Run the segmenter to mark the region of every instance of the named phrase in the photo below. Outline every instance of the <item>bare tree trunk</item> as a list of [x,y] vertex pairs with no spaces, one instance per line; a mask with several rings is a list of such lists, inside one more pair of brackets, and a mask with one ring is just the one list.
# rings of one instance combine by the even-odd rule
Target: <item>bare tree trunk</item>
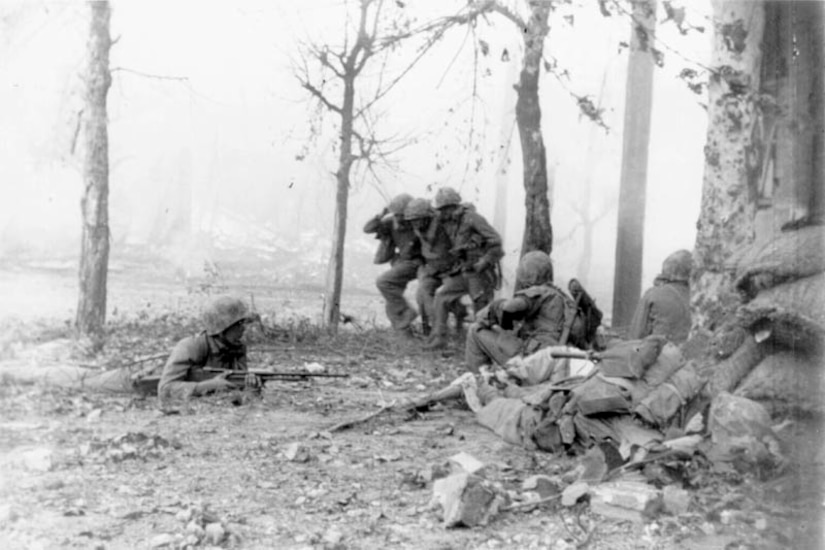
[[354,160],[352,152],[355,82],[355,73],[344,77],[344,95],[341,113],[342,122],[339,161],[339,168],[336,174],[337,185],[336,196],[336,202],[331,251],[326,280],[326,290],[323,317],[324,325],[333,332],[337,332],[340,315],[340,305],[342,290],[344,255],[348,201],[350,182],[350,172]]
[[612,327],[625,327],[630,324],[641,293],[648,154],[653,93],[654,60],[650,50],[655,30],[656,0],[640,0],[633,3],[633,19],[631,23],[631,41],[628,65],[624,120],[622,165],[619,198],[612,317]]
[[753,146],[754,127],[760,115],[759,97],[760,87],[761,46],[765,22],[763,2],[746,0],[712,0],[715,27],[712,66],[718,70],[709,80],[708,97],[709,128],[705,151],[705,167],[700,216],[697,225],[697,237],[694,255],[695,267],[691,284],[691,301],[694,329],[711,330],[739,301],[731,283],[731,261],[734,251],[753,242],[754,234],[758,172],[749,168]]
[[109,245],[108,206],[108,170],[107,94],[111,83],[109,68],[109,53],[111,46],[110,29],[110,6],[108,1],[94,1],[90,3],[91,13],[90,33],[87,46],[88,58],[84,114],[84,132],[85,152],[83,176],[85,189],[81,204],[83,222],[79,276],[79,296],[76,319],[76,326],[82,334],[89,335],[100,333],[105,323]]
[[523,179],[525,191],[525,227],[521,250],[522,255],[533,250],[541,250],[551,254],[553,237],[550,219],[550,207],[548,195],[548,179],[546,151],[541,130],[541,110],[539,100],[539,81],[541,73],[544,40],[549,31],[548,22],[549,4],[545,2],[531,3],[531,14],[524,32],[525,51],[517,92],[516,117],[522,150],[523,170]]

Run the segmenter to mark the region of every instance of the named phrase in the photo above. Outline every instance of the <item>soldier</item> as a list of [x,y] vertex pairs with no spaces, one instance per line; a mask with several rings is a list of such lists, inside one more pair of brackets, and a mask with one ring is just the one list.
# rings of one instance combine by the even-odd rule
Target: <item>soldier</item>
[[[454,265],[456,258],[452,250],[452,244],[443,226],[438,224],[433,211],[428,200],[421,198],[416,198],[409,203],[405,211],[405,218],[410,223],[420,243],[424,263],[418,269],[418,281],[417,300],[422,319],[422,326],[425,336],[430,333],[430,323],[434,318],[434,295]],[[455,314],[459,330],[466,314],[466,308],[457,300],[447,307]]]
[[542,251],[532,251],[523,256],[517,269],[518,289],[511,299],[496,300],[478,314],[477,320],[468,331],[465,350],[466,362],[471,371],[477,372],[480,366],[493,362],[503,366],[509,359],[520,354],[525,356],[545,347],[571,344],[580,346],[583,342],[585,330],[584,320],[576,314],[576,304],[564,292],[553,285],[553,266],[550,257]]
[[446,321],[449,304],[460,299],[463,295],[469,294],[475,314],[492,301],[495,289],[500,282],[500,261],[503,256],[502,242],[499,234],[487,221],[472,208],[462,204],[460,194],[450,187],[443,187],[437,193],[433,203],[438,212],[438,223],[443,226],[452,244],[452,251],[456,259],[448,277],[436,292],[434,303],[434,321],[432,339],[425,345],[425,349],[439,349],[446,346]]
[[628,335],[629,339],[642,339],[649,335],[662,335],[678,345],[686,341],[691,327],[689,280],[692,269],[692,254],[686,250],[679,250],[666,258],[663,263],[661,273],[654,281],[654,286],[645,292],[638,305],[633,318]]
[[[403,193],[393,198],[385,210],[367,222],[364,228],[365,233],[375,233],[382,242],[375,260],[379,263],[389,262],[391,267],[377,278],[376,286],[384,298],[386,315],[394,329],[398,331],[409,331],[411,324],[418,314],[405,298],[404,293],[409,282],[416,279],[418,270],[423,263],[420,243],[412,228],[412,224],[404,216],[405,209],[412,199],[409,194]],[[378,257],[383,251],[388,253],[383,257]]]
[[[246,324],[252,320],[246,305],[242,300],[227,296],[215,298],[204,310],[203,319],[206,330],[195,336],[184,338],[174,347],[163,369],[158,386],[158,395],[162,403],[170,399],[185,399],[217,391],[238,388],[226,379],[231,371],[247,371],[246,348],[242,340]],[[261,384],[257,376],[250,373],[245,381],[245,386],[258,388]],[[226,372],[216,376],[203,370],[207,367],[226,369]]]

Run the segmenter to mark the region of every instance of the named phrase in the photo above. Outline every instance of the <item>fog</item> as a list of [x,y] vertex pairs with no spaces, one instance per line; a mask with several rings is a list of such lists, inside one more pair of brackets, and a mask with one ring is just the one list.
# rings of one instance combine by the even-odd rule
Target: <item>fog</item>
[[[114,80],[109,94],[110,134],[110,219],[113,262],[126,246],[145,246],[188,275],[196,275],[221,248],[248,247],[270,251],[275,262],[280,252],[301,250],[307,262],[321,266],[329,255],[335,195],[336,137],[328,114],[323,121],[292,73],[299,40],[337,40],[343,30],[344,1],[188,1],[113,1],[111,66]],[[506,244],[505,273],[511,275],[517,262],[524,220],[519,140],[514,123],[515,90],[522,40],[512,23],[490,16],[476,31],[490,46],[490,55],[474,57],[473,36],[458,28],[443,39],[381,104],[380,134],[409,142],[379,173],[380,183],[355,178],[351,195],[345,272],[357,267],[368,273],[367,282],[347,280],[344,293],[355,284],[374,292],[368,280],[383,268],[369,264],[375,240],[361,232],[364,223],[398,191],[431,198],[439,186],[452,185],[490,221],[494,221],[496,181],[507,181],[506,223],[496,220]],[[0,259],[37,258],[76,263],[80,245],[81,155],[72,149],[81,107],[88,8],[77,2],[27,2],[0,0],[0,180],[6,200],[0,202]],[[602,18],[595,2],[582,2],[571,25],[555,15],[544,52],[571,73],[568,81],[544,74],[541,86],[544,136],[553,183],[551,201],[557,283],[576,275],[590,287],[601,306],[610,313],[627,51],[618,44],[629,40],[630,22],[624,17]],[[656,70],[648,179],[643,286],[649,285],[669,251],[693,247],[700,200],[706,127],[705,96],[693,94],[677,75],[684,68],[709,59],[710,37],[706,2],[690,2],[690,19],[708,30],[682,36],[671,22],[657,30],[666,65]],[[577,213],[586,202],[597,221],[589,270],[582,264],[582,227]],[[609,132],[582,116],[569,91],[590,96],[603,111]],[[462,3],[438,2],[440,14]],[[409,8],[435,13],[434,4]],[[479,76],[473,102],[473,74]]]

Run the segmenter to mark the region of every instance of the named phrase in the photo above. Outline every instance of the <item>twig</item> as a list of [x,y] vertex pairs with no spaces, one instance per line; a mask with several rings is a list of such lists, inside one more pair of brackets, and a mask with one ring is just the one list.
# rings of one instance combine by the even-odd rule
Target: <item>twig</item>
[[550,496],[536,501],[526,502],[515,504],[502,509],[502,511],[512,511],[531,507],[536,506],[547,503],[552,502],[562,497],[562,493]]

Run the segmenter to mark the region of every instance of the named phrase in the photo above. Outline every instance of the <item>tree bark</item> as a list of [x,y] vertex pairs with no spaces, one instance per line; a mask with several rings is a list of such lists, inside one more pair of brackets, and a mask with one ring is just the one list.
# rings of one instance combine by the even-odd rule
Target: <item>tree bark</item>
[[525,29],[523,29],[525,51],[517,90],[516,119],[521,143],[523,167],[523,182],[525,190],[525,227],[521,250],[521,255],[534,250],[540,250],[550,254],[552,250],[553,235],[550,220],[550,204],[548,194],[548,178],[546,152],[541,129],[541,109],[539,101],[539,81],[541,73],[544,40],[550,30],[547,22],[550,9],[549,3],[543,2],[531,3],[531,13]]
[[342,292],[344,253],[348,204],[348,197],[350,185],[350,173],[353,162],[352,148],[353,132],[354,108],[355,74],[347,72],[344,78],[344,95],[341,114],[342,122],[340,142],[339,167],[336,173],[336,200],[331,251],[326,280],[326,299],[324,305],[323,320],[325,326],[333,332],[337,332],[340,315],[340,304]]
[[633,3],[633,14],[626,86],[622,163],[619,196],[612,317],[612,327],[625,327],[630,324],[641,294],[646,196],[646,184],[653,92],[654,61],[651,49],[655,28],[656,0],[641,0]]
[[111,9],[108,1],[94,1],[89,3],[91,10],[90,32],[87,45],[88,61],[86,81],[84,116],[84,166],[83,170],[84,192],[81,204],[83,226],[82,231],[79,276],[79,295],[76,319],[76,326],[83,335],[93,335],[101,332],[105,323],[109,245],[108,206],[108,168],[107,94],[111,83],[109,68],[109,54],[111,43],[109,26]]
[[694,270],[691,283],[691,304],[694,332],[712,330],[739,302],[732,284],[732,258],[735,251],[752,243],[754,239],[756,196],[759,174],[750,167],[755,125],[761,115],[760,90],[761,46],[765,22],[763,2],[746,0],[712,0],[715,30],[712,65],[716,71],[710,79],[708,89],[709,128],[705,151],[705,167],[700,214],[694,256]]

